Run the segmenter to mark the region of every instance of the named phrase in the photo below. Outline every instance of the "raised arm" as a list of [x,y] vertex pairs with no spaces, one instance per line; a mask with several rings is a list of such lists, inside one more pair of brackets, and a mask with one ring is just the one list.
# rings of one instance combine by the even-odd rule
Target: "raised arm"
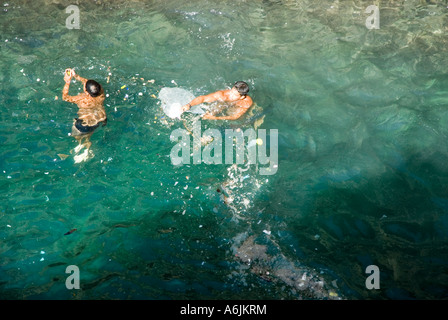
[[64,77],[65,84],[62,93],[62,99],[65,101],[69,102],[76,103],[77,100],[75,96],[72,96],[68,95],[69,89],[70,84],[72,77],[76,76],[76,75],[73,70],[74,69],[66,69]]
[[82,77],[77,74],[74,74],[74,76],[75,80],[80,81],[84,84],[89,80],[87,79]]

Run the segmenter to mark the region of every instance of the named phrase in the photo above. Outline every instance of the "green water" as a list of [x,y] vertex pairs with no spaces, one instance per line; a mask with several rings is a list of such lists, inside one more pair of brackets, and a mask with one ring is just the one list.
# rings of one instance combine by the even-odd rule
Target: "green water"
[[[0,193],[0,298],[5,299],[425,299],[444,299],[448,293],[448,151],[447,147],[448,121],[448,3],[444,1],[288,1],[249,0],[245,1],[89,1],[78,5],[80,12],[80,29],[69,29],[65,26],[67,1],[15,1],[1,2],[0,69]],[[167,121],[155,97],[162,87],[181,87],[200,95],[231,86],[237,79],[249,83],[251,96],[263,110],[264,120],[260,129],[278,129],[278,171],[273,175],[260,175],[256,167],[205,164],[173,166],[169,154],[175,143],[169,140],[172,130],[183,127],[180,121]],[[98,80],[105,88],[108,125],[97,130],[92,137],[94,159],[75,164],[71,153],[77,142],[68,135],[77,107],[61,100],[64,69],[73,66],[81,76]],[[65,285],[67,265],[79,266],[81,289],[68,290]],[[380,29],[367,29],[365,8],[376,3],[380,10]],[[366,269],[371,264],[380,269],[380,289],[366,289]],[[231,182],[233,202],[229,205],[222,200],[222,185]],[[235,128],[236,123],[203,121],[203,128]],[[75,95],[80,86],[73,82],[70,93]],[[58,154],[70,155],[64,161]]]

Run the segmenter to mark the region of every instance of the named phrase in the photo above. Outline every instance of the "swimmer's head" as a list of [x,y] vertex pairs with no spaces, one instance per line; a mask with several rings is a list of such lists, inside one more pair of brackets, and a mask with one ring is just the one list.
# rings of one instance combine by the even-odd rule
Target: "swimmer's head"
[[101,85],[97,82],[93,80],[88,80],[85,85],[85,89],[88,94],[93,97],[96,97],[100,95],[101,93]]
[[234,86],[241,96],[243,97],[247,96],[247,95],[249,91],[249,87],[246,82],[240,81],[236,81],[238,82],[235,82]]

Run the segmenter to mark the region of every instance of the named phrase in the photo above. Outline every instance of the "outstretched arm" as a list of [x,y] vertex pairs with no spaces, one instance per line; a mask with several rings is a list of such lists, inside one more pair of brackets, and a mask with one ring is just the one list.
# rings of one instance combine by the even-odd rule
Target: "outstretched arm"
[[215,101],[222,100],[224,99],[223,92],[224,91],[218,91],[210,94],[197,97],[194,99],[188,104],[182,107],[182,110],[185,111],[189,110],[192,106],[198,105],[205,102],[206,103],[210,103]]

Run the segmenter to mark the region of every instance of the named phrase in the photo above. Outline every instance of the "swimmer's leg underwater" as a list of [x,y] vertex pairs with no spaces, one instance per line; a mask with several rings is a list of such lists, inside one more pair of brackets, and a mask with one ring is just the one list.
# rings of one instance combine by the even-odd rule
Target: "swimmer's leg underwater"
[[[75,124],[77,120],[75,118],[72,128],[71,136],[73,136],[76,140],[78,142],[78,146],[73,149],[73,150],[76,155],[74,156],[75,162],[76,163],[78,163],[94,157],[92,150],[90,150],[90,148],[92,144],[90,140],[91,135],[92,137],[93,131],[86,133],[80,131],[75,125]],[[85,151],[81,154],[77,154],[85,147]]]

